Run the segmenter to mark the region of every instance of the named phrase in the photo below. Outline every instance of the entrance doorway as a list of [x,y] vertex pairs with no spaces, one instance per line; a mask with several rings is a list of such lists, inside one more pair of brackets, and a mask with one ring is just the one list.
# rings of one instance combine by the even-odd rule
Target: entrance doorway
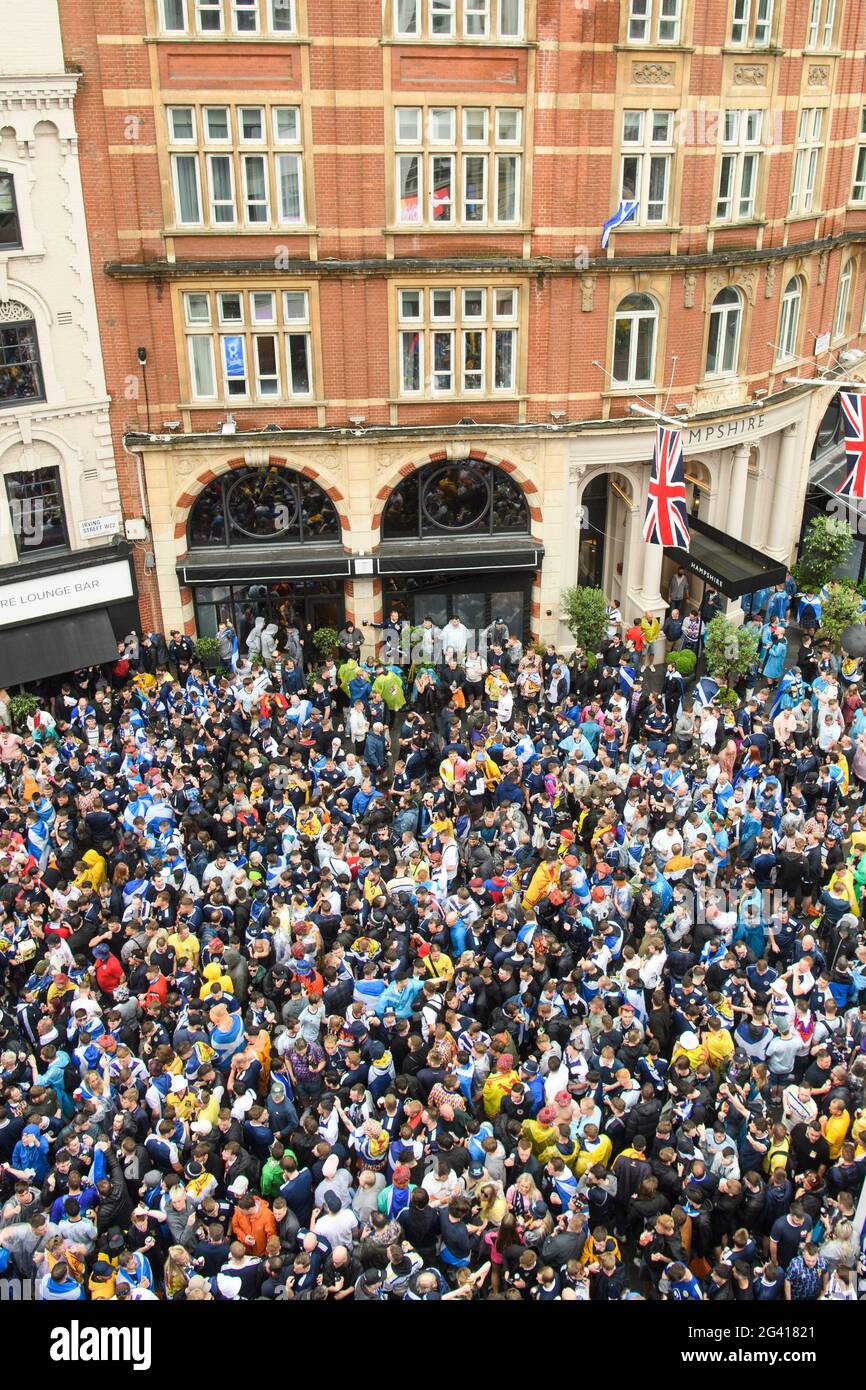
[[386,615],[393,606],[413,625],[419,625],[427,615],[441,628],[454,616],[458,616],[469,630],[482,631],[500,618],[506,623],[510,632],[525,642],[529,639],[531,612],[531,575],[518,571],[483,571],[475,575],[456,578],[451,574],[407,575],[386,579],[384,589],[384,610]]

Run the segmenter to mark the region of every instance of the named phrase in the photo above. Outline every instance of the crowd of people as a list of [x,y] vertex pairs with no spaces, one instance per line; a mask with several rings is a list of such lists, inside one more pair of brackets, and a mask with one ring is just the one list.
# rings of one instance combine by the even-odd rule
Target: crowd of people
[[371,642],[349,622],[333,659],[316,662],[296,631],[219,628],[222,669],[201,669],[188,636],[128,638],[112,667],[83,670],[40,690],[25,724],[13,729],[7,692],[0,699],[0,1279],[29,1280],[42,1300],[549,1300],[856,1301],[863,1271],[857,1208],[866,1170],[866,945],[861,908],[866,881],[866,715],[855,666],[807,635],[792,668],[784,625],[797,614],[793,583],[752,599],[762,657],[732,699],[709,681],[685,682],[659,646],[701,641],[679,573],[664,622],[647,613],[628,623],[614,606],[598,653],[528,646],[500,620],[479,637],[460,622],[409,628],[395,611]]

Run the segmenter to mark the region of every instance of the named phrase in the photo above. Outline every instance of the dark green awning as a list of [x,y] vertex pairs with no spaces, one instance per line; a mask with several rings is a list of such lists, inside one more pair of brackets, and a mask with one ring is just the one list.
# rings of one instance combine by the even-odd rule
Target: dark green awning
[[91,666],[117,661],[118,645],[108,613],[104,608],[34,623],[0,631],[0,686],[9,687]]

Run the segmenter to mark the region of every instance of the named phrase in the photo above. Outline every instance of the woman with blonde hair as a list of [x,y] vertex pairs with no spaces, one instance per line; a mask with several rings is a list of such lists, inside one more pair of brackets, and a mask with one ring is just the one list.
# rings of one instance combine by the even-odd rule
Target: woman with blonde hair
[[164,1289],[166,1298],[170,1301],[178,1301],[185,1295],[194,1272],[194,1267],[188,1251],[182,1245],[173,1245],[169,1247],[164,1270]]

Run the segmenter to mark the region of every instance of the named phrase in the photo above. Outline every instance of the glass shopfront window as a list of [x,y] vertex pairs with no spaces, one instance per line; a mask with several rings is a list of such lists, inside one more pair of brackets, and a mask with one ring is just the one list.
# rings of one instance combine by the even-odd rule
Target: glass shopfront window
[[264,617],[266,624],[276,623],[280,629],[278,642],[282,640],[290,627],[297,627],[303,636],[307,628],[333,627],[339,630],[345,623],[344,591],[342,579],[319,578],[307,580],[282,581],[277,583],[257,582],[194,587],[196,623],[198,635],[215,637],[220,622],[231,622],[237,632],[241,654],[246,653],[246,640],[258,617]]

